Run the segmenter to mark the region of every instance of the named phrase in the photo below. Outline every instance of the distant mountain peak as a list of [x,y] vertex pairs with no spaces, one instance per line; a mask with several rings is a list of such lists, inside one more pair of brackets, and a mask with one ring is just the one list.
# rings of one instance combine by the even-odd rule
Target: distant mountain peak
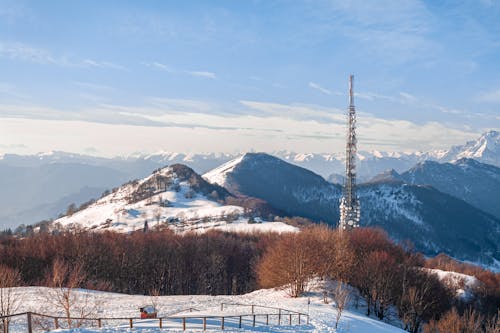
[[371,179],[368,183],[383,183],[381,182],[388,183],[402,183],[403,181],[400,174],[395,170],[394,169],[390,169],[383,172]]

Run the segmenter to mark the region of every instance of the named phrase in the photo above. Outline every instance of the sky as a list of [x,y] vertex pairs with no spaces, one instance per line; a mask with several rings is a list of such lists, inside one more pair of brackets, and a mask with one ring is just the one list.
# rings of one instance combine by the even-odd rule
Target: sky
[[423,151],[446,148],[475,138],[485,131],[500,130],[500,0],[451,1],[383,0],[374,1],[356,0],[140,1],[113,0],[59,1],[0,0],[0,153],[30,154],[55,150],[103,156],[125,155],[163,151],[188,153],[205,152],[239,153],[248,151],[341,152],[344,146],[348,100],[348,76],[354,74],[355,103],[358,114],[357,130],[359,150],[406,151]]

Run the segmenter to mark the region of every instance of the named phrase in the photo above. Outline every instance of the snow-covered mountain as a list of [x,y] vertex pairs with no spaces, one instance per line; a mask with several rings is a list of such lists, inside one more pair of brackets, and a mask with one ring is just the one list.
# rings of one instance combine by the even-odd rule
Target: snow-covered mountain
[[[466,158],[462,158],[451,163],[440,163],[429,161],[420,163],[411,169],[397,176],[402,181],[411,184],[429,185],[440,191],[461,199],[478,208],[493,215],[500,220],[500,168],[492,165],[481,163],[475,160]],[[388,177],[379,176],[387,182]]]
[[464,158],[474,159],[483,163],[494,165],[500,167],[500,131],[490,131],[485,133],[479,138],[476,140],[470,141],[463,145],[453,147],[444,154],[438,161],[447,162],[458,160]]
[[295,228],[280,222],[264,222],[258,218],[256,223],[248,224],[249,216],[244,207],[225,203],[232,195],[222,187],[208,183],[190,168],[180,164],[175,164],[168,167],[157,170],[144,179],[131,181],[123,185],[81,210],[58,219],[49,225],[49,230],[62,229],[66,230],[77,229],[100,231],[107,230],[121,232],[128,232],[153,228],[167,228],[177,231],[201,231],[214,228],[231,231],[267,230],[286,231],[294,231]]
[[[358,192],[361,202],[361,224],[367,226],[379,226],[386,230],[393,239],[402,241],[407,239],[413,242],[417,249],[430,255],[442,252],[461,259],[487,263],[492,263],[500,258],[500,220],[478,209],[463,201],[428,186],[405,184],[401,182],[379,182],[361,185]],[[338,204],[341,194],[341,187],[328,182],[321,177],[308,170],[293,165],[270,155],[249,153],[204,175],[205,179],[225,187],[230,191],[262,199],[274,207],[291,215],[301,216],[335,225],[339,218]]]
[[[198,154],[188,154],[165,152],[160,152],[153,154],[138,154],[128,157],[105,158],[54,151],[50,152],[26,156],[11,154],[0,155],[0,228],[15,227],[21,224],[31,224],[44,219],[55,218],[71,203],[78,205],[98,196],[106,189],[111,189],[131,179],[142,178],[150,174],[153,170],[177,163],[185,164],[199,173],[204,173],[240,156],[242,154],[224,154],[220,153]],[[474,141],[443,151],[403,153],[395,153],[375,151],[369,152],[359,151],[358,156],[358,180],[367,181],[385,170],[393,169],[400,174],[425,161],[449,162],[457,160],[463,157],[471,157],[483,163],[500,166],[499,131],[489,131]],[[308,154],[279,151],[271,154],[287,162],[310,170],[335,183],[341,184],[344,171],[344,160],[343,153]]]

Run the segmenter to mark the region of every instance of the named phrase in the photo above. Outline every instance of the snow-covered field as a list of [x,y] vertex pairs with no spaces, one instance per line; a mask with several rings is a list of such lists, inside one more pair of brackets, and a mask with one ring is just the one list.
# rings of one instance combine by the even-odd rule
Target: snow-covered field
[[[154,332],[182,332],[182,317],[192,317],[213,316],[207,319],[207,329],[211,331],[221,331],[221,323],[220,316],[238,315],[251,315],[251,304],[285,309],[310,314],[310,321],[307,325],[306,318],[302,317],[300,326],[296,315],[292,317],[292,325],[289,325],[289,315],[284,310],[282,314],[281,325],[277,326],[278,316],[278,310],[255,307],[256,319],[256,326],[253,327],[252,316],[243,317],[242,328],[238,328],[239,317],[226,318],[224,332],[306,332],[371,333],[403,333],[404,331],[396,327],[365,316],[362,309],[357,310],[352,307],[344,312],[337,331],[334,329],[336,309],[332,303],[327,304],[323,303],[323,296],[320,288],[301,298],[289,298],[284,291],[272,290],[258,290],[248,294],[236,296],[168,296],[156,297],[97,292],[88,292],[89,300],[98,304],[97,317],[108,317],[139,318],[138,307],[155,303],[159,312],[158,316],[168,316],[173,314],[177,319],[162,320],[163,329],[159,329],[159,320],[152,319],[142,320],[134,320],[134,329],[129,329],[129,320],[109,321],[102,321],[103,328],[59,329],[59,332]],[[16,288],[17,295],[23,299],[22,305],[17,312],[32,311],[46,314],[61,315],[60,311],[48,304],[45,295],[48,289],[39,287]],[[203,332],[201,319],[187,319],[186,332]],[[26,332],[26,321],[24,317],[16,319],[10,332]],[[249,306],[237,306],[225,305],[221,312],[221,303],[232,303],[245,304]],[[269,325],[265,324],[266,317],[263,313],[275,313],[269,319]],[[81,290],[79,295],[85,295],[86,291]],[[311,302],[308,307],[308,298]],[[190,308],[194,311],[186,310]]]

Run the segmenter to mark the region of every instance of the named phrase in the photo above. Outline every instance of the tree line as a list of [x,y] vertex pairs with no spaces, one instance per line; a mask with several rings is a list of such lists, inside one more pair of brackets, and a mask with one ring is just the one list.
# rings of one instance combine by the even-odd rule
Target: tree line
[[109,232],[99,233],[84,232],[72,233],[63,233],[58,235],[38,234],[21,239],[11,237],[0,240],[0,264],[19,271],[21,283],[27,285],[46,285],[46,280],[54,261],[59,260],[73,267],[81,266],[86,278],[81,284],[88,288],[135,294],[148,294],[154,289],[162,295],[201,294],[240,294],[252,291],[257,288],[256,276],[254,266],[270,239],[278,236],[273,234],[265,235],[252,235],[216,232],[208,232],[204,234],[176,234],[168,230],[159,232],[123,234]]

